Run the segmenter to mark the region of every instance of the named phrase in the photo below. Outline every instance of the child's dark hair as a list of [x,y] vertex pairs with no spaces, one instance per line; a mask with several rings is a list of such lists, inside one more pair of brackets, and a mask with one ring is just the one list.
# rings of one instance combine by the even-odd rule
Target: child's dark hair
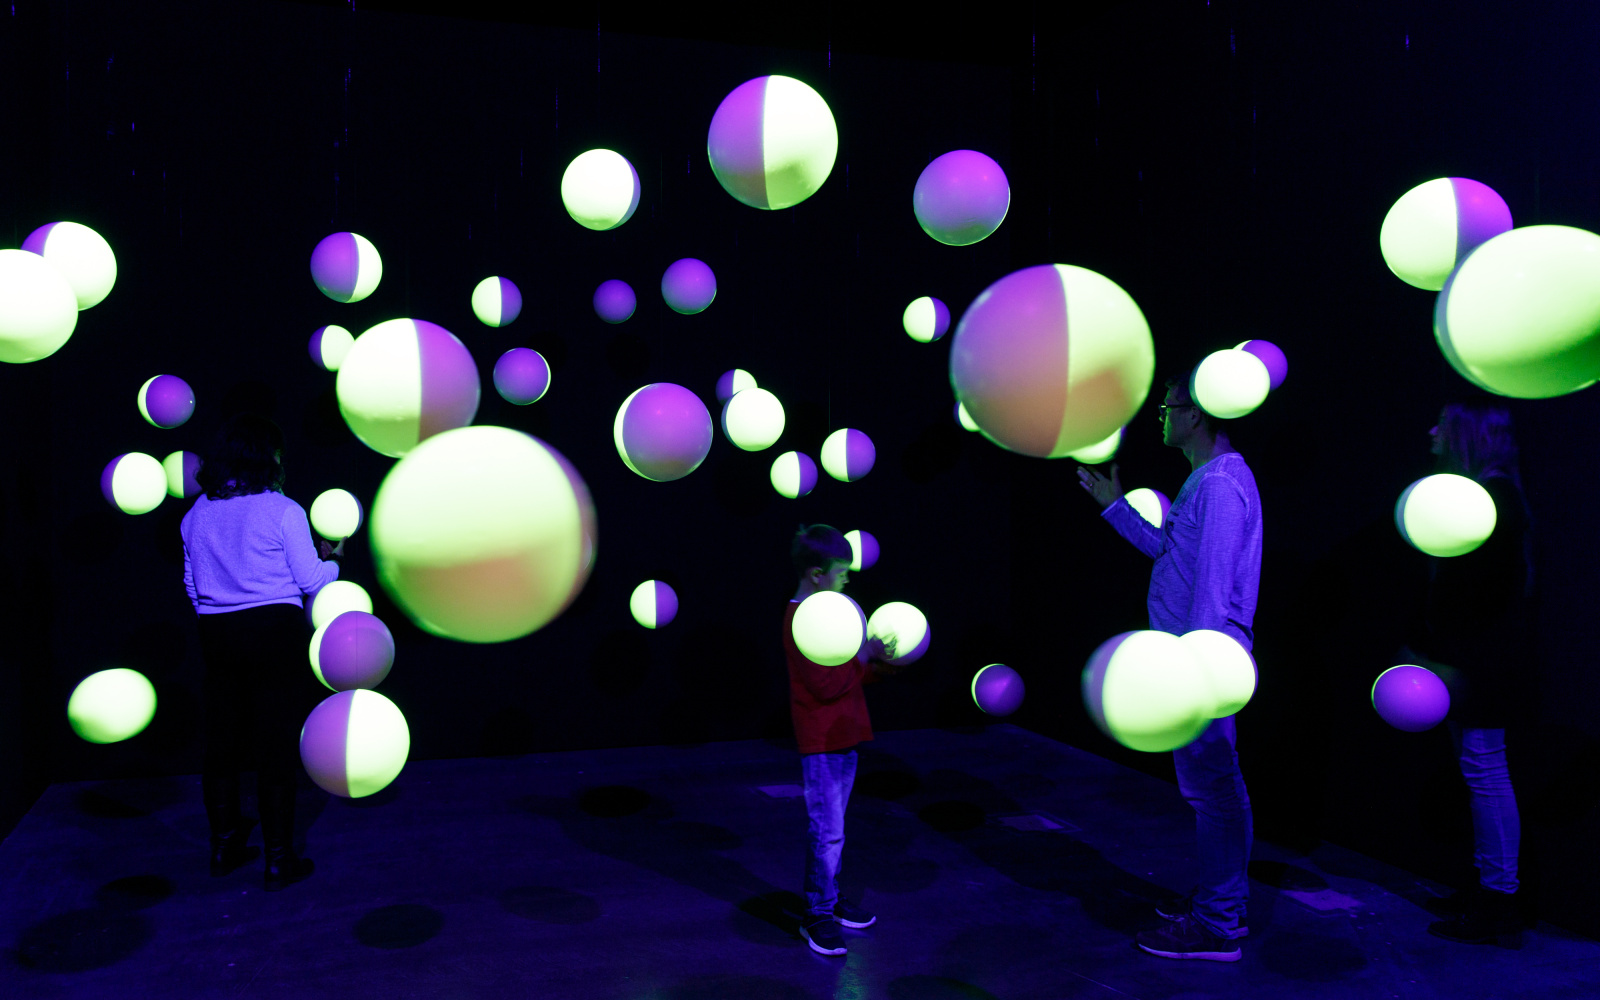
[[210,499],[218,500],[270,491],[281,492],[285,481],[285,471],[281,456],[285,438],[280,427],[270,419],[251,413],[241,413],[229,419],[220,430],[213,449],[205,455],[196,479]]
[[801,525],[793,537],[791,544],[791,558],[797,573],[803,575],[812,568],[820,568],[825,572],[829,570],[834,562],[851,563],[853,558],[851,546],[843,534],[833,527],[825,524]]

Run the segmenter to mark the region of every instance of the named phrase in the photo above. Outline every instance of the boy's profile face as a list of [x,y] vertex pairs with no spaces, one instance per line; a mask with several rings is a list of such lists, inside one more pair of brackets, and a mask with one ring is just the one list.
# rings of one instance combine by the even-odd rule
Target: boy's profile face
[[831,562],[827,570],[814,567],[809,572],[809,576],[818,591],[842,592],[848,581],[849,563],[836,560]]

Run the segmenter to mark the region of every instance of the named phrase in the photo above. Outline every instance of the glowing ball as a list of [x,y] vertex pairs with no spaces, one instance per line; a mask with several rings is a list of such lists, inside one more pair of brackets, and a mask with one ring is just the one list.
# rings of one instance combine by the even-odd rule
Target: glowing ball
[[642,626],[653,629],[666,626],[675,618],[678,608],[678,599],[674,589],[662,581],[648,580],[637,586],[630,597],[630,610],[635,620]]
[[309,657],[312,668],[319,681],[333,691],[374,688],[388,676],[395,657],[395,646],[392,635],[382,621],[368,612],[350,610],[339,614],[316,630],[310,642]]
[[90,674],[78,684],[68,701],[67,712],[69,723],[78,736],[90,743],[105,744],[126,740],[144,730],[153,717],[157,703],[155,691],[149,680],[137,671],[126,668],[113,668]]
[[114,285],[118,274],[115,256],[108,242],[98,233],[89,227],[73,222],[56,222],[37,228],[24,240],[21,249],[41,256],[63,276],[74,292],[77,310],[88,309],[104,300]]
[[575,469],[554,449],[529,435],[503,427],[479,426],[446,431],[420,444],[391,468],[376,495],[370,520],[371,542],[379,578],[388,593],[420,627],[436,635],[471,642],[501,642],[527,635],[553,620],[579,593],[591,570],[595,548],[595,514],[588,489]]
[[745,389],[756,388],[758,384],[752,374],[742,369],[732,369],[722,374],[719,378],[716,385],[716,396],[719,403],[726,403],[732,396]]
[[104,467],[100,483],[103,495],[110,504],[125,513],[135,515],[147,513],[157,508],[168,493],[167,473],[162,463],[149,454],[133,452],[116,457]]
[[0,250],[0,360],[9,363],[32,362],[52,355],[70,338],[78,319],[77,297],[67,279],[52,265],[38,255],[21,250]]
[[1376,680],[1370,693],[1373,706],[1380,716],[1393,727],[1408,732],[1420,732],[1432,728],[1444,719],[1449,712],[1450,696],[1447,687],[1434,672],[1418,665],[1404,664],[1388,668]]
[[141,386],[137,398],[138,407],[142,417],[153,426],[164,429],[172,429],[185,423],[193,414],[195,407],[194,393],[189,385],[181,378],[171,375],[158,375],[149,379]]
[[1492,497],[1480,484],[1469,478],[1452,474],[1435,474],[1420,479],[1406,488],[1395,506],[1395,521],[1400,534],[1409,544],[1428,555],[1439,557],[1459,556],[1475,550],[1492,535],[1498,516]]
[[324,538],[338,540],[350,537],[357,531],[363,519],[363,509],[358,499],[348,491],[341,489],[330,489],[318,495],[313,502],[309,511],[309,519],[312,527]]
[[1010,715],[1020,707],[1025,695],[1025,686],[1019,674],[1012,668],[1003,664],[990,664],[975,674],[971,686],[974,703],[986,714],[996,716]]
[[828,435],[821,448],[821,461],[824,468],[832,478],[845,482],[853,482],[868,474],[875,463],[876,452],[873,443],[865,433],[855,429],[843,428]]
[[721,427],[730,442],[744,451],[759,451],[771,446],[781,437],[785,424],[785,414],[781,402],[770,391],[759,388],[749,388],[734,394],[724,405],[721,416]]
[[873,567],[878,560],[880,553],[880,546],[874,535],[860,530],[853,530],[846,533],[846,538],[851,547],[852,555],[850,570],[854,572],[860,572]]
[[1191,375],[1189,386],[1191,397],[1205,412],[1220,419],[1233,419],[1244,416],[1258,408],[1265,400],[1271,387],[1270,374],[1265,364],[1254,354],[1240,350],[1224,350],[1211,353],[1195,369]]
[[738,201],[759,209],[784,209],[804,201],[820,189],[834,166],[838,145],[837,125],[825,100],[807,84],[787,76],[773,75],[749,80],[730,92],[717,108],[708,130],[707,151],[712,171],[723,188]]
[[1068,456],[1074,460],[1089,465],[1102,464],[1111,460],[1115,455],[1120,446],[1123,435],[1123,428],[1120,428],[1104,440],[1088,447],[1071,452]]
[[1513,226],[1510,210],[1503,199],[1492,189],[1474,180],[1447,177],[1428,181],[1403,194],[1386,213],[1380,232],[1380,248],[1387,266],[1406,283],[1429,291],[1440,291],[1452,270],[1476,247]]
[[955,394],[984,435],[1010,450],[1038,457],[1060,457],[1102,441],[1134,416],[1149,390],[1154,370],[1154,351],[1149,328],[1139,308],[1123,289],[1096,272],[1069,265],[1041,265],[1014,272],[988,287],[965,312],[953,336],[950,369]]
[[962,247],[978,242],[990,235],[1002,224],[1009,208],[1010,194],[1007,178],[998,163],[983,153],[971,150],[956,150],[937,157],[924,168],[916,183],[913,194],[913,206],[917,220],[927,235],[944,244]]
[[782,496],[792,499],[808,495],[815,487],[818,480],[818,470],[814,461],[808,456],[797,451],[789,451],[779,456],[772,464],[770,476],[773,487]]
[[563,175],[560,188],[562,201],[570,216],[587,229],[602,231],[617,228],[630,219],[639,204],[642,184],[633,165],[623,155],[608,149],[592,149],[581,154],[572,160]]
[[663,275],[661,286],[662,295],[668,306],[680,314],[691,315],[704,311],[714,300],[716,293],[716,278],[707,264],[695,258],[682,258],[669,265]]
[[174,451],[164,458],[161,463],[166,477],[167,493],[171,496],[182,499],[188,499],[199,495],[201,489],[197,481],[197,474],[202,463],[200,457],[196,453],[185,451]]
[[958,401],[955,408],[955,414],[958,424],[964,429],[970,432],[977,432],[981,429],[973,420],[963,404]]
[[371,449],[394,458],[405,454],[421,441],[443,431],[470,424],[479,406],[480,388],[477,366],[464,344],[446,329],[424,320],[398,319],[380,323],[363,333],[351,347],[339,369],[336,387],[340,410],[352,432]]
[[364,237],[356,233],[342,232],[332,234],[322,239],[312,251],[310,267],[314,283],[323,294],[337,302],[352,303],[365,299],[377,288],[382,276],[382,260],[374,245]]
[[793,636],[799,651],[813,662],[827,666],[841,665],[857,657],[866,638],[866,618],[858,604],[846,595],[831,591],[821,591],[804,599],[795,611],[792,623]]
[[320,628],[346,612],[353,611],[371,613],[373,605],[369,593],[357,583],[344,580],[335,580],[322,587],[312,598],[310,615],[313,628]]
[[1083,700],[1100,730],[1130,749],[1151,752],[1169,751],[1191,743],[1209,726],[1216,698],[1207,675],[1189,647],[1178,637],[1158,630],[1123,633],[1107,641],[1093,653],[1082,675]]
[[1519,398],[1547,398],[1577,391],[1600,379],[1600,235],[1571,227],[1546,225],[1510,230],[1483,243],[1452,273],[1436,301],[1434,320],[1435,338],[1448,361],[1463,377],[1489,392]]
[[927,652],[932,637],[925,615],[917,607],[905,602],[889,602],[876,609],[867,621],[867,636],[883,641],[886,647],[893,647],[895,656],[885,661],[892,665],[905,665],[915,662]]
[[1164,493],[1148,488],[1137,488],[1126,493],[1124,498],[1132,508],[1146,520],[1157,528],[1161,528],[1172,503]]
[[659,482],[680,479],[694,471],[708,454],[713,436],[713,427],[709,412],[701,399],[687,388],[671,383],[653,383],[634,391],[619,408],[614,423],[614,441],[619,455],[631,470],[644,478]]
[[634,314],[637,304],[636,294],[628,284],[618,279],[611,279],[600,283],[593,296],[593,307],[597,315],[604,321],[611,324],[619,324],[626,321]]
[[341,326],[331,324],[317,328],[311,336],[308,346],[309,354],[316,365],[326,371],[337,372],[355,339],[349,330]]
[[539,400],[547,391],[551,382],[551,372],[548,363],[540,353],[529,348],[517,347],[507,351],[497,360],[493,373],[493,380],[497,391],[504,399],[516,405],[529,405]]
[[1214,696],[1214,703],[1207,713],[1210,718],[1221,718],[1235,714],[1248,703],[1254,692],[1257,680],[1257,671],[1252,655],[1236,640],[1222,631],[1202,629],[1189,632],[1180,637],[1195,657],[1208,680]]
[[484,279],[475,287],[471,297],[472,310],[479,321],[490,327],[503,327],[516,319],[522,307],[522,297],[516,285],[508,279],[501,277],[490,277]]
[[940,339],[948,330],[950,319],[948,307],[939,299],[928,296],[922,296],[912,301],[905,309],[902,318],[903,326],[907,334],[914,340],[921,343],[929,343]]
[[309,714],[300,734],[300,757],[309,776],[322,790],[345,798],[361,798],[387,787],[402,771],[410,750],[409,730],[403,714],[388,698],[374,691],[357,689],[343,691],[328,697]]
[[1265,365],[1269,373],[1270,389],[1274,390],[1279,387],[1286,378],[1288,367],[1287,357],[1282,350],[1270,342],[1263,340],[1255,339],[1240,343],[1235,349],[1242,350],[1255,356]]

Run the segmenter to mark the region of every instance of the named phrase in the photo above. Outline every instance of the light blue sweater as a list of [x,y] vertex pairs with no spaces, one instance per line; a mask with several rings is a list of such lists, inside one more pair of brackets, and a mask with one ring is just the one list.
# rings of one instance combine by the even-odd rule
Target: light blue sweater
[[271,491],[214,501],[202,494],[180,522],[184,548],[184,582],[190,600],[198,614],[222,613],[272,604],[303,606],[302,595],[312,595],[339,576],[338,563],[321,560],[312,539],[307,515],[301,505],[279,493]]

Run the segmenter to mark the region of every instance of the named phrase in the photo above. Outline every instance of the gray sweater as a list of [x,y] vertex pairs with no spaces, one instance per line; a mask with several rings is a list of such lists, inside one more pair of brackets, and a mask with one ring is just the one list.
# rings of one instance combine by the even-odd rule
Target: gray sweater
[[214,501],[202,494],[180,522],[184,548],[184,582],[189,599],[199,614],[221,613],[272,604],[302,605],[302,595],[312,595],[339,576],[338,564],[320,559],[312,539],[307,515],[301,505],[277,492],[270,491]]

